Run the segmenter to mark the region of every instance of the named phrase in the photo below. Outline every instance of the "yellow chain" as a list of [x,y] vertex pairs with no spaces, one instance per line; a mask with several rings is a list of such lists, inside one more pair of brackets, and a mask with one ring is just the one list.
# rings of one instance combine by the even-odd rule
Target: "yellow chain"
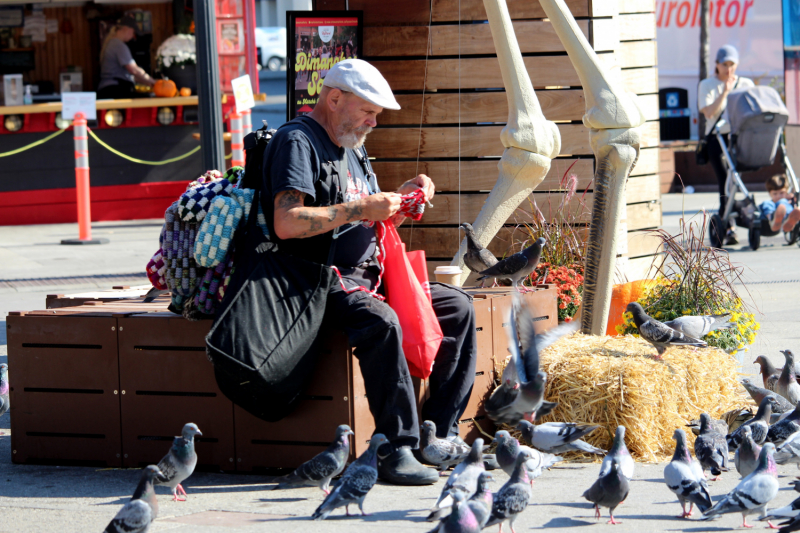
[[161,161],[147,161],[131,157],[113,148],[99,138],[92,130],[87,128],[90,136],[98,142],[102,146],[113,153],[123,158],[135,163],[150,165],[163,165],[179,161],[188,157],[199,151],[202,148],[199,146],[180,156]]
[[9,156],[17,154],[45,143],[61,134],[66,130],[61,129],[43,139],[34,142],[30,144],[14,150],[4,153],[0,153],[0,158]]

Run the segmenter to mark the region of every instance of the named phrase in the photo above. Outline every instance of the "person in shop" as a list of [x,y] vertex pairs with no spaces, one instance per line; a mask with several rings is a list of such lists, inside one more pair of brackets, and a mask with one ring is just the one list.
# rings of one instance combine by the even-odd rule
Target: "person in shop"
[[[328,71],[314,111],[279,128],[265,151],[262,189],[265,193],[265,213],[273,208],[275,235],[282,251],[306,260],[326,264],[334,233],[338,233],[332,262],[342,275],[342,285],[335,284],[329,293],[324,319],[330,327],[345,332],[358,360],[364,380],[369,407],[375,420],[376,432],[386,435],[390,442],[378,449],[380,478],[394,484],[419,485],[436,483],[437,471],[422,465],[417,458],[420,432],[416,397],[402,347],[402,331],[393,308],[356,287],[374,291],[380,270],[376,262],[376,228],[361,224],[361,220],[402,224],[401,196],[422,188],[426,200],[433,198],[435,187],[430,177],[421,174],[403,183],[396,192],[381,192],[362,145],[383,109],[400,109],[388,84],[376,68],[363,60],[353,59],[339,62]],[[457,422],[466,409],[474,383],[477,353],[474,309],[471,296],[458,287],[431,282],[432,305],[444,335],[429,378],[431,394],[421,410],[421,419],[435,422],[439,438],[459,439]],[[347,158],[348,184],[342,203],[337,204],[333,186],[337,167],[332,164]]]
[[126,43],[134,38],[137,26],[133,17],[126,15],[115,24],[110,30],[104,41],[100,55],[101,71],[97,94],[97,99],[120,99],[131,98],[135,96],[135,82],[150,87],[154,86],[155,80],[136,64]]
[[[722,160],[723,152],[717,137],[712,132],[715,125],[726,109],[728,96],[732,90],[753,87],[754,83],[751,79],[736,75],[739,59],[738,51],[732,45],[724,45],[718,51],[716,58],[715,75],[701,81],[698,90],[698,109],[706,118],[706,126],[704,134],[707,138],[708,158],[718,181],[720,202],[720,213],[722,213],[728,200],[725,188],[727,172]],[[722,123],[719,130],[727,145],[729,139],[730,127],[728,123]],[[734,227],[730,228],[727,234],[725,244],[738,244]]]

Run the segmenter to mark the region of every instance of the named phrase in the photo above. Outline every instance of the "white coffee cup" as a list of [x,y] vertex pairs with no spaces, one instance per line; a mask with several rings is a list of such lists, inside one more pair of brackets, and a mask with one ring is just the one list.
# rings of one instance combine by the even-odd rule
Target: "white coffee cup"
[[460,280],[462,272],[461,268],[457,266],[437,266],[434,272],[435,277],[438,282],[444,283],[456,286],[460,286]]

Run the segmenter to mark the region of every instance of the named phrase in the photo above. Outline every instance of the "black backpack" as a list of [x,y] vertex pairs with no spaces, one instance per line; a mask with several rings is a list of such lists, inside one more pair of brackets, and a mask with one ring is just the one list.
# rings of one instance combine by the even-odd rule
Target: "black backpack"
[[[258,418],[272,422],[280,420],[290,413],[300,399],[316,365],[320,342],[318,338],[330,289],[338,280],[333,270],[325,266],[280,252],[279,247],[267,239],[257,224],[258,203],[263,195],[262,184],[264,153],[275,131],[265,127],[244,137],[247,156],[243,186],[256,190],[248,219],[238,228],[234,237],[234,267],[228,289],[216,311],[214,322],[206,338],[207,354],[213,364],[217,385],[227,398]],[[270,201],[262,203],[269,233],[274,236],[273,209]]]

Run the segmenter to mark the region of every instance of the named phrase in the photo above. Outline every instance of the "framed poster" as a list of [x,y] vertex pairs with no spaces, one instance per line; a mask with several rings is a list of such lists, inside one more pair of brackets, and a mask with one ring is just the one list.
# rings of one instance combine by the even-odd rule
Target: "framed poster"
[[317,102],[319,93],[328,70],[341,60],[361,57],[363,18],[363,11],[287,11],[287,121],[312,111]]
[[218,35],[218,50],[220,54],[231,54],[238,55],[244,53],[244,40],[243,23],[242,19],[217,19]]

